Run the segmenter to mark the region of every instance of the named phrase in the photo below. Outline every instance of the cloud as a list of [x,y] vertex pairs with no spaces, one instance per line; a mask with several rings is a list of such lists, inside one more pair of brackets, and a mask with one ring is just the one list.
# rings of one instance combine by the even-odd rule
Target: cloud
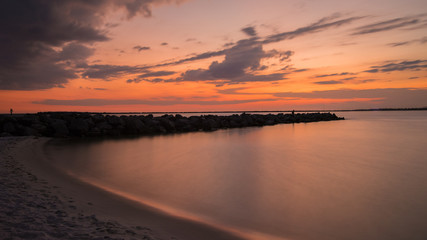
[[213,100],[182,100],[179,98],[172,99],[149,100],[133,99],[80,99],[68,100],[48,99],[40,101],[33,101],[34,104],[50,105],[59,106],[97,106],[120,105],[149,105],[160,106],[183,105],[225,105],[240,104],[256,102],[276,101],[276,99],[258,99],[236,100],[225,100],[221,101]]
[[278,58],[280,62],[288,60],[293,53],[292,51],[282,51],[272,50],[267,52],[263,50],[262,44],[255,38],[245,39],[239,41],[232,47],[221,51],[225,56],[223,62],[213,61],[207,69],[193,69],[185,71],[179,78],[164,80],[166,82],[201,81],[205,81],[216,84],[233,84],[249,82],[278,81],[285,79],[285,73],[277,73],[265,75],[256,75],[254,72],[265,68],[265,66],[261,66],[260,61],[266,58]]
[[355,77],[347,77],[349,78],[340,79],[343,81],[347,81],[352,80],[357,78]]
[[116,65],[102,65],[94,64],[96,65],[85,66],[85,69],[83,73],[82,72],[82,77],[87,78],[92,78],[97,79],[108,80],[107,81],[120,76],[130,74],[135,74],[147,71],[147,67],[141,66]]
[[[263,50],[263,45],[294,38],[300,36],[325,30],[353,22],[364,17],[356,17],[341,19],[341,14],[336,14],[323,18],[313,24],[288,32],[284,32],[268,36],[262,39],[256,36],[256,32],[255,28],[251,26],[242,29],[243,32],[251,38],[247,39],[243,39],[235,43],[229,43],[222,49],[215,51],[210,51],[194,55],[190,57],[150,66],[146,66],[147,69],[181,64],[210,58],[220,56],[224,56],[224,61],[213,61],[207,69],[191,69],[181,74],[179,78],[163,79],[157,78],[154,82],[172,82],[195,81],[203,81],[221,86],[225,84],[234,84],[250,82],[275,81],[284,80],[289,72],[278,72],[271,74],[256,74],[256,71],[264,70],[269,67],[261,64],[261,59],[275,58],[282,62],[289,61],[289,58],[293,55],[293,51],[279,51],[274,49],[267,52]],[[128,83],[144,81],[153,82],[153,79],[136,78],[127,80]],[[297,72],[307,71],[309,69],[293,69]],[[187,41],[195,41],[195,39],[187,39]]]
[[256,31],[254,27],[250,26],[251,27],[242,28],[241,30],[250,37],[254,37],[258,35],[257,34]]
[[237,44],[231,48],[226,51],[224,61],[220,62],[216,61],[212,62],[209,67],[209,71],[211,75],[215,78],[220,79],[228,79],[244,75],[246,69],[251,68],[249,69],[255,70],[260,67],[260,59],[264,57],[267,54],[262,50],[262,45],[252,40],[242,40]]
[[166,81],[164,79],[160,78],[150,78],[153,77],[160,77],[169,76],[174,74],[177,72],[171,71],[157,71],[153,72],[148,72],[137,76],[137,77],[133,79],[129,79],[125,82],[130,83],[138,83],[142,81],[153,82],[153,83]]
[[412,61],[404,61],[396,63],[388,63],[383,65],[377,66],[371,66],[370,69],[365,71],[366,72],[372,73],[385,72],[400,71],[404,71],[408,70],[415,71],[423,70],[427,69],[427,60],[414,60]]
[[333,16],[323,18],[316,22],[310,25],[297,29],[293,31],[284,32],[268,36],[263,41],[263,43],[272,43],[294,38],[305,35],[310,33],[314,33],[326,30],[332,28],[340,27],[340,26],[351,23],[355,21],[364,18],[362,17],[353,17],[342,19],[337,19],[341,16],[338,14],[331,15]]
[[327,81],[322,81],[314,82],[314,84],[323,85],[330,85],[339,84],[343,84],[343,82],[338,80],[331,80]]
[[355,75],[355,73],[346,72],[342,72],[340,73],[334,73],[330,74],[318,75],[314,76],[314,78],[321,78],[335,76],[342,76],[351,75]]
[[95,49],[91,48],[89,48],[81,44],[75,43],[74,42],[63,46],[62,51],[58,52],[57,60],[60,61],[71,61],[81,63],[85,63],[84,59],[85,60],[89,57],[94,53]]
[[398,42],[387,44],[388,46],[395,47],[403,46],[407,45],[416,44],[414,43],[422,44],[426,44],[427,42],[427,37],[424,37],[420,39],[417,39],[409,41]]
[[[164,66],[177,65],[189,62],[212,58],[213,57],[221,56],[225,55],[236,46],[241,44],[243,40],[244,41],[251,41],[261,46],[267,44],[295,38],[301,36],[326,30],[330,28],[338,27],[347,24],[349,24],[355,21],[364,18],[362,17],[354,17],[342,19],[339,19],[341,15],[339,14],[334,14],[331,16],[325,17],[310,25],[297,29],[293,31],[285,32],[280,33],[271,35],[261,39],[255,36],[256,32],[254,27],[247,27],[242,29],[242,31],[252,38],[246,39],[241,40],[236,43],[228,43],[224,45],[224,49],[219,50],[215,51],[210,51],[194,55],[194,56],[178,60],[155,65],[150,67],[160,67]],[[196,41],[196,38],[190,38],[185,41]]]
[[355,29],[352,35],[361,35],[375,33],[379,32],[392,30],[402,28],[404,27],[417,25],[423,21],[422,17],[426,16],[424,15],[416,15],[418,16],[404,17],[400,18],[396,18],[388,20],[362,26]]
[[168,76],[175,74],[177,72],[171,71],[157,71],[155,72],[150,72],[143,74],[139,75],[138,77],[144,78],[151,77]]
[[177,65],[189,62],[206,59],[218,56],[221,56],[225,54],[226,50],[225,48],[224,50],[212,51],[206,52],[199,54],[194,55],[194,56],[182,59],[175,61],[159,64],[151,66],[152,67],[160,67],[173,65]]
[[163,42],[159,45],[163,46],[167,46],[169,44],[167,42]]
[[[25,1],[4,1],[0,9],[0,89],[7,90],[27,90],[44,89],[63,86],[70,80],[78,77],[78,70],[71,68],[69,64],[64,63],[65,59],[75,61],[78,57],[81,62],[94,52],[84,48],[86,44],[109,40],[108,33],[109,26],[105,24],[106,17],[111,11],[124,10],[128,19],[139,14],[146,17],[151,16],[151,6],[170,3],[178,3],[183,1],[161,0],[125,0],[121,1],[109,0],[88,1],[82,0],[63,0],[59,1],[27,0]],[[80,57],[73,53],[73,49],[84,55]]]
[[132,48],[138,50],[138,52],[143,51],[150,50],[150,47],[137,45],[138,46],[135,46]]
[[308,71],[311,69],[304,68],[302,69],[294,69],[293,72],[303,72]]
[[240,92],[240,90],[245,90],[248,88],[240,87],[238,88],[234,88],[222,89],[218,89],[217,92],[221,94],[234,95],[254,95],[254,93],[250,93]]

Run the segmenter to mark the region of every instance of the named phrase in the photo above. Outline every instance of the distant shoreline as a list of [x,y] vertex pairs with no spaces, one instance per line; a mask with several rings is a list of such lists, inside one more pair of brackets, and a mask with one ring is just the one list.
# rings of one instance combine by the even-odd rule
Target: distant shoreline
[[[227,113],[227,114],[250,113],[290,113],[293,111],[297,113],[303,113],[308,112],[306,113],[317,112],[349,112],[372,111],[427,111],[427,107],[422,107],[418,108],[379,108],[357,109],[344,109],[338,110],[340,109],[318,110],[274,110],[270,111],[262,110],[241,110],[219,111],[169,111],[147,112],[101,112],[79,111],[46,111],[42,112],[14,113],[14,115],[30,114],[45,113],[76,113],[99,114],[113,114],[118,115],[122,114],[127,115],[135,114],[133,115],[154,114],[201,114],[205,113],[210,114]],[[10,113],[0,113],[0,115],[10,115]]]

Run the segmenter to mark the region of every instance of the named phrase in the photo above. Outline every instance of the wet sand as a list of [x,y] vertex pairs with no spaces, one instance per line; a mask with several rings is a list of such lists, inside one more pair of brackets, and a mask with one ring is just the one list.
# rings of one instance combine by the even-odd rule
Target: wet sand
[[53,168],[47,161],[48,157],[43,149],[49,138],[21,137],[0,138],[0,239],[191,239],[243,239],[235,234],[201,223],[175,217],[139,203],[117,196],[68,176]]

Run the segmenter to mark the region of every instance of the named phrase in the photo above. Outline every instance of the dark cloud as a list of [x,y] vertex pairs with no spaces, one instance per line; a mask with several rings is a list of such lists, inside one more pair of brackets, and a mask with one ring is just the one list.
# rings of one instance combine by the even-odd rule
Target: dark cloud
[[169,44],[166,42],[164,42],[159,45],[163,46],[167,46]]
[[255,29],[256,28],[251,26],[249,27],[248,27],[241,29],[243,33],[247,34],[248,36],[253,37],[257,36],[257,34]]
[[143,74],[139,75],[138,77],[144,78],[151,77],[152,77],[169,76],[174,74],[177,72],[171,71],[158,71],[154,72],[150,72]]
[[345,72],[341,72],[343,73],[334,73],[330,74],[318,75],[314,76],[314,78],[321,78],[335,76],[342,76],[351,75],[355,75],[355,73]]
[[289,73],[295,73],[308,71],[311,70],[306,68],[300,69],[296,68],[291,65],[287,65],[281,68],[282,71],[285,71]]
[[106,80],[110,80],[117,77],[128,74],[138,74],[142,72],[146,72],[147,71],[147,67],[142,66],[138,66],[116,65],[91,65],[89,66],[85,66],[85,71],[82,73],[82,77],[86,78],[90,78]]
[[416,44],[414,43],[422,44],[426,44],[427,42],[427,37],[424,37],[420,39],[417,39],[409,41],[397,42],[388,44],[388,46],[395,47],[403,46],[407,45]]
[[[159,67],[164,66],[177,65],[189,62],[206,59],[214,57],[226,55],[230,51],[235,47],[242,44],[242,42],[252,42],[252,44],[257,44],[260,46],[267,44],[295,38],[301,36],[326,30],[330,28],[337,27],[353,22],[364,17],[356,17],[341,19],[339,14],[334,14],[334,15],[320,19],[320,20],[310,25],[297,29],[293,31],[285,32],[268,36],[266,38],[260,39],[256,37],[252,37],[251,39],[245,39],[241,40],[236,43],[231,42],[224,45],[224,49],[197,54],[191,57],[186,58],[174,61],[156,65],[150,67]],[[253,27],[242,28],[242,31],[252,33],[257,33]],[[194,41],[197,39],[190,38],[185,41]],[[286,56],[289,51],[282,55]],[[246,33],[250,36],[253,35]],[[254,49],[250,49],[251,51]]]
[[276,101],[278,99],[258,99],[236,100],[227,100],[223,101],[213,100],[180,100],[179,98],[175,99],[150,100],[130,99],[121,99],[117,100],[111,99],[82,99],[68,100],[48,99],[40,101],[35,101],[32,103],[45,105],[66,106],[97,106],[120,105],[150,105],[159,106],[182,105],[225,105],[240,104],[256,102]]
[[[254,95],[254,93],[239,92],[241,91],[239,90],[246,90],[247,88],[240,87],[238,88],[234,88],[222,89],[218,89],[217,92],[221,94],[234,95]],[[256,96],[256,93],[255,94]]]
[[226,43],[222,46],[225,47],[227,48],[232,46],[236,44],[233,42],[228,42],[230,43]]
[[[63,61],[73,61],[77,59],[81,62],[94,52],[83,45],[96,42],[109,40],[107,31],[111,26],[104,25],[105,17],[109,12],[120,9],[124,9],[128,18],[138,15],[151,16],[151,5],[181,1],[153,0],[125,0],[121,1],[107,0],[88,1],[84,0],[63,0],[59,1],[43,0],[25,0],[21,1],[3,1],[0,10],[0,89],[29,90],[61,87],[71,79],[78,77],[78,70],[70,68],[70,64]],[[83,55],[78,57],[77,52]],[[73,50],[77,51],[74,55]]]
[[150,50],[150,47],[146,46],[142,46],[139,45],[135,46],[132,48],[138,50],[138,52],[143,51]]
[[[211,51],[199,54],[186,58],[178,60],[150,66],[151,68],[182,64],[185,63],[220,56],[226,56],[222,62],[214,61],[211,63],[208,69],[192,69],[185,72],[179,77],[174,79],[158,79],[159,81],[170,82],[195,81],[204,81],[220,85],[225,84],[232,84],[249,82],[268,81],[279,81],[285,79],[285,75],[291,73],[277,73],[266,75],[256,75],[254,71],[266,69],[269,66],[261,65],[260,60],[268,58],[276,58],[281,61],[288,61],[293,52],[291,51],[284,51],[272,50],[267,52],[263,50],[263,45],[294,38],[300,36],[325,30],[333,27],[337,27],[355,21],[363,17],[356,17],[341,19],[339,14],[335,14],[329,17],[323,18],[311,25],[288,32],[285,32],[269,36],[263,39],[256,37],[256,32],[254,27],[246,27],[241,30],[252,38],[240,40],[236,43],[228,43],[225,48],[217,51]],[[295,69],[295,73],[305,71],[308,69]],[[138,82],[142,79],[131,79],[127,82]],[[190,42],[194,39],[186,39]]]
[[92,88],[95,90],[102,91],[109,90],[107,88]]
[[216,61],[212,62],[209,67],[209,71],[211,75],[215,78],[220,79],[228,79],[238,77],[244,75],[246,69],[257,70],[260,66],[260,59],[266,56],[266,53],[262,50],[262,45],[255,41],[251,40],[242,40],[237,44],[231,48],[226,51],[224,61],[220,62]]
[[425,15],[418,15],[416,16],[406,17],[400,18],[396,18],[371,24],[366,25],[356,28],[354,33],[352,34],[355,35],[361,35],[374,33],[391,30],[405,27],[409,26],[413,26],[418,24],[422,22]]
[[263,43],[272,43],[294,38],[305,35],[310,33],[314,33],[333,28],[339,27],[343,25],[351,23],[364,17],[354,17],[342,19],[337,19],[341,16],[336,14],[329,17],[325,17],[314,23],[310,25],[294,30],[295,31],[284,32],[268,36],[263,41]]
[[174,74],[177,72],[171,71],[157,71],[155,72],[148,72],[137,76],[137,77],[133,79],[129,79],[125,82],[130,83],[138,83],[142,81],[152,82],[155,83],[160,82],[164,82],[165,80],[161,78],[151,78],[154,77],[160,77],[169,76]]
[[396,63],[388,63],[383,65],[377,66],[372,66],[370,67],[371,69],[364,71],[366,72],[373,73],[382,72],[403,71],[409,70],[416,71],[423,70],[427,69],[427,60],[415,60],[413,61],[404,61]]
[[302,69],[296,69],[292,71],[294,72],[303,72],[308,71],[311,69],[304,68]]
[[356,79],[356,77],[350,77],[346,78],[340,80],[342,81],[347,81]]
[[362,80],[356,81],[356,83],[365,83],[377,81],[377,79],[366,79]]
[[314,84],[323,85],[332,85],[339,84],[343,84],[343,82],[338,80],[331,80],[327,81],[322,81],[314,82]]
[[403,41],[405,42],[399,42],[387,44],[392,47],[396,47],[401,46],[408,45],[412,42],[408,41]]
[[290,51],[282,51],[272,50],[267,52],[263,50],[262,44],[254,38],[250,39],[241,40],[232,47],[221,51],[226,56],[222,62],[215,61],[211,63],[208,69],[195,69],[189,70],[184,73],[178,78],[165,80],[165,82],[200,81],[205,81],[217,84],[233,84],[249,82],[274,81],[279,81],[284,79],[285,73],[277,73],[266,75],[255,75],[253,72],[266,68],[260,64],[261,59],[277,57],[280,61],[286,61],[294,53]]
[[85,60],[93,54],[95,50],[93,48],[89,48],[83,45],[76,43],[71,43],[69,44],[64,46],[60,52],[58,54],[58,61],[68,61],[81,62]]
[[177,65],[189,62],[206,59],[218,56],[221,56],[225,54],[226,50],[219,50],[217,51],[211,51],[199,54],[194,55],[194,56],[182,59],[175,61],[159,64],[151,66],[152,67],[160,67],[173,65]]

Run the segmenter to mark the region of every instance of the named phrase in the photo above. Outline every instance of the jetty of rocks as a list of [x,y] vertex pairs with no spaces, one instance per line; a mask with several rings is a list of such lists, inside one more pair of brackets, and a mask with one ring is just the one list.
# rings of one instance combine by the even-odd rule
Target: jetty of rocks
[[35,136],[58,137],[105,137],[136,136],[201,131],[212,131],[220,129],[249,127],[252,126],[262,126],[286,123],[294,123],[339,120],[345,119],[338,117],[332,113],[304,113],[286,114],[282,113],[276,114],[250,114],[244,113],[225,116],[213,115],[206,115],[185,117],[179,114],[174,115],[166,114],[162,116],[155,117],[151,114],[145,115],[121,115],[123,116],[87,113],[69,112],[43,112],[45,113],[13,115],[0,115],[0,136]]

